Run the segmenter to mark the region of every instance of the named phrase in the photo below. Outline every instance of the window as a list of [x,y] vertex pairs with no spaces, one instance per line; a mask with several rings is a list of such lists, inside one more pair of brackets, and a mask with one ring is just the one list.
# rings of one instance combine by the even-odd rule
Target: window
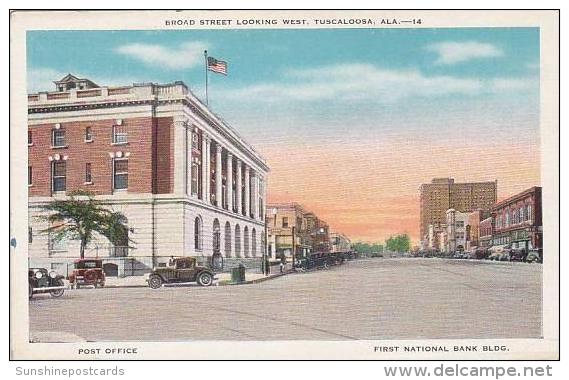
[[199,167],[197,163],[192,163],[191,172],[191,194],[195,196],[198,192],[199,171]]
[[194,249],[197,250],[201,250],[201,219],[198,217],[195,218],[194,227]]
[[288,217],[283,217],[282,220],[282,227],[284,228],[288,228]]
[[55,129],[52,133],[52,146],[55,147],[65,147],[65,130],[59,129]]
[[533,217],[532,212],[532,205],[528,205],[528,209],[527,213],[528,215],[528,219],[531,223]]
[[86,127],[85,132],[85,136],[84,138],[85,142],[89,142],[93,141],[92,128],[90,127]]
[[85,166],[85,183],[89,183],[88,184],[92,183],[91,165],[91,163],[86,163]]
[[66,163],[59,161],[57,162],[53,162],[52,171],[52,189],[54,192],[65,191],[66,189]]
[[464,227],[464,221],[457,221],[456,223],[456,227]]
[[33,173],[32,166],[28,166],[28,184],[30,187],[33,183]]
[[128,142],[128,135],[127,131],[126,126],[122,125],[116,125],[114,126],[113,127],[113,132],[112,143],[115,144],[124,144]]
[[113,165],[113,185],[115,190],[122,190],[128,188],[128,160],[124,159],[115,159]]
[[33,135],[32,131],[28,131],[28,145],[33,145]]
[[33,232],[32,227],[28,227],[28,242],[30,245],[33,241]]

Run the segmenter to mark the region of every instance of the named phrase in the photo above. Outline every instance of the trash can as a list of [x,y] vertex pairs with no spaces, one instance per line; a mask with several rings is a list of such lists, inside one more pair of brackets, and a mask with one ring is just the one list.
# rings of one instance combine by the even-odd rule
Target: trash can
[[245,267],[242,265],[237,266],[239,267],[232,268],[231,273],[231,278],[232,282],[236,283],[239,282],[244,282],[245,280]]

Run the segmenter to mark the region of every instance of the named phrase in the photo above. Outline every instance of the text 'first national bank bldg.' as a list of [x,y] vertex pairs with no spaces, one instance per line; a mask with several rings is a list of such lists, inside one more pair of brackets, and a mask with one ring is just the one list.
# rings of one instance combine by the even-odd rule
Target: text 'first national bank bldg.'
[[103,237],[93,241],[86,251],[86,256],[97,256],[122,271],[124,262],[146,268],[165,262],[171,256],[196,256],[211,257],[215,251],[228,264],[238,261],[258,262],[264,251],[264,222],[268,167],[264,159],[233,129],[213,113],[181,82],[160,85],[148,83],[121,87],[101,87],[89,80],[69,75],[56,83],[56,91],[28,94],[28,151],[29,247],[30,265],[56,266],[71,261],[79,256],[79,241],[57,241],[41,231],[50,226],[36,217],[43,213],[41,206],[57,198],[64,198],[73,190],[91,191],[100,200],[128,218],[130,247],[112,246]]

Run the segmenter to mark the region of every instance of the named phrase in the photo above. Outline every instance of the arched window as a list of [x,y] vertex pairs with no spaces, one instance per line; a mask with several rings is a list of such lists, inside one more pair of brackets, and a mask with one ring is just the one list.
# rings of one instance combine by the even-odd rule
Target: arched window
[[235,227],[235,251],[236,257],[241,257],[241,233],[239,224],[238,223]]
[[202,248],[202,238],[201,240],[202,232],[202,224],[201,219],[200,217],[196,217],[194,223],[194,249],[197,250],[201,250]]
[[256,235],[256,231],[254,227],[252,230],[252,238],[251,242],[252,252],[252,256],[255,257],[257,256],[257,252]]
[[213,228],[213,252],[219,252],[220,250],[220,233],[221,235],[220,228],[220,224],[218,218],[214,219]]
[[245,226],[244,229],[244,256],[246,257],[250,257],[249,246],[249,230],[247,226]]
[[225,227],[225,256],[227,257],[231,257],[231,230],[230,223],[228,222],[226,222]]

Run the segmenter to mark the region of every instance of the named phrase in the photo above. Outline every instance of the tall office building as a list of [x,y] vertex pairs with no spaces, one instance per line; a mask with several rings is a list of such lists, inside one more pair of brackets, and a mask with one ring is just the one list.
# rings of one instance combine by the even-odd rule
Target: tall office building
[[463,213],[481,209],[486,210],[491,208],[497,202],[497,181],[462,183],[455,183],[453,178],[435,178],[429,183],[420,185],[420,236],[423,241],[428,234],[430,224],[437,226],[446,223],[446,210],[453,209]]

